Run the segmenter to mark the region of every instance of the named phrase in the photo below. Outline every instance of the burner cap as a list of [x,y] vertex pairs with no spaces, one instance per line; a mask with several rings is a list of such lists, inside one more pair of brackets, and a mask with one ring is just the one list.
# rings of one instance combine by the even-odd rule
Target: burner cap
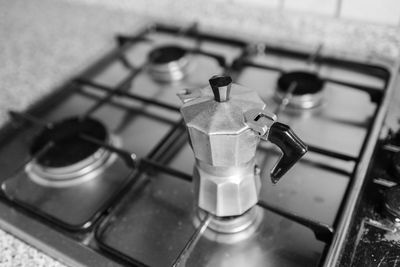
[[50,142],[55,144],[50,148],[41,156],[37,159],[37,163],[42,166],[45,167],[57,168],[69,166],[79,162],[89,157],[101,148],[100,146],[84,140],[79,137],[82,133],[104,142],[107,141],[108,137],[107,131],[103,124],[96,120],[88,118],[82,119],[76,117],[72,117],[56,123],[50,128],[44,130],[35,138],[30,151],[32,155],[40,151],[44,146]]
[[[258,229],[264,218],[264,214],[261,207],[253,207],[245,213],[239,216],[220,217],[212,215],[209,223],[208,227],[203,234],[204,237],[210,240],[216,241],[220,243],[230,244],[234,244],[242,241],[249,238],[254,237],[254,235]],[[201,221],[204,220],[206,214],[202,210],[198,210],[197,214],[193,218],[193,222],[195,227],[199,227]]]
[[310,72],[298,71],[282,74],[278,80],[277,85],[276,96],[278,100],[281,100],[289,90],[294,82],[297,85],[292,93],[292,96],[288,105],[293,107],[306,109],[314,107],[322,103],[322,93],[324,85],[324,81],[315,74]]
[[172,45],[166,45],[155,48],[150,52],[148,56],[149,66],[149,70],[152,77],[157,81],[165,82],[169,82],[173,81],[180,80],[185,76],[187,71],[187,67],[189,62],[187,54],[187,50],[181,47]]
[[149,61],[153,64],[164,64],[172,62],[177,61],[182,58],[186,55],[186,50],[180,47],[176,46],[168,45],[169,46],[164,46],[156,48],[150,52],[149,56],[148,57]]
[[398,219],[400,219],[400,186],[395,186],[390,188],[385,192],[384,201],[385,205],[384,206],[386,211],[391,215]]
[[306,72],[296,71],[298,72],[291,72],[283,74],[278,80],[278,90],[283,93],[286,93],[289,89],[292,83],[296,81],[297,85],[292,95],[299,95],[314,94],[320,92],[323,88],[323,82],[317,75],[312,73]]

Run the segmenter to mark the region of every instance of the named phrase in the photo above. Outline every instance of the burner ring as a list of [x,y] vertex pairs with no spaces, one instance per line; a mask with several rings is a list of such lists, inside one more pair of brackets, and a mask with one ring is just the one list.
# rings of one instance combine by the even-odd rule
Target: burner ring
[[275,92],[275,98],[279,103],[284,98],[288,91],[293,85],[293,82],[297,84],[293,92],[289,102],[288,106],[295,108],[306,109],[312,108],[320,105],[323,99],[323,95],[324,81],[315,74],[310,72],[300,71],[295,71],[282,74],[279,78],[277,82],[277,88]]
[[150,52],[149,56],[148,57],[149,61],[153,64],[166,64],[172,62],[178,61],[186,55],[186,50],[178,46],[168,45],[167,46],[163,46],[156,48]]
[[[207,239],[227,244],[233,244],[244,240],[254,235],[263,220],[264,214],[262,208],[255,206],[242,215],[238,216],[230,217],[222,217],[212,216],[211,220],[207,229],[203,234]],[[196,228],[200,225],[200,221],[204,219],[206,213],[199,208],[193,219],[193,222]]]
[[52,146],[40,156],[27,165],[25,169],[26,172],[32,180],[42,185],[59,187],[72,185],[83,182],[95,177],[99,170],[105,169],[103,167],[107,166],[111,156],[111,152],[98,145],[82,139],[79,135],[84,134],[107,143],[111,143],[113,138],[109,138],[106,128],[98,121],[90,118],[83,119],[72,117],[56,123],[51,127],[45,129],[36,136],[31,147],[31,154],[34,155],[43,149],[48,143],[52,142]]
[[77,117],[71,117],[56,123],[40,132],[34,139],[30,151],[31,155],[34,155],[50,142],[54,144],[46,153],[37,159],[38,164],[45,167],[56,168],[70,166],[92,156],[95,152],[101,148],[100,146],[85,140],[80,137],[81,134],[85,134],[103,142],[108,142],[108,135],[107,130],[101,122],[90,118],[81,119]]
[[156,47],[148,54],[149,68],[149,72],[153,79],[160,82],[168,82],[177,81],[182,79],[186,76],[188,69],[189,61],[189,57],[186,49],[178,46],[172,45],[166,45],[164,46]]
[[392,161],[391,168],[392,166],[392,171],[394,175],[396,178],[400,178],[400,152],[396,152],[393,156]]

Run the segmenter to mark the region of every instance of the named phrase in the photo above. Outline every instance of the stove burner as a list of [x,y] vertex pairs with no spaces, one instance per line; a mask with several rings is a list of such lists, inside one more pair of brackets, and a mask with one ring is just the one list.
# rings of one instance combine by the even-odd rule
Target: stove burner
[[107,131],[103,124],[96,120],[88,118],[82,119],[76,117],[72,117],[56,123],[42,131],[35,139],[31,147],[30,153],[34,155],[41,151],[50,143],[51,146],[25,168],[27,172],[33,180],[46,185],[52,185],[55,181],[58,186],[62,184],[69,185],[76,184],[76,178],[83,178],[78,182],[89,179],[87,175],[103,166],[110,156],[110,152],[98,145],[83,139],[81,136],[85,135],[102,142],[109,142],[109,137]]
[[47,167],[63,167],[71,165],[87,158],[99,149],[98,145],[86,141],[80,137],[81,134],[85,134],[101,141],[106,141],[107,137],[107,132],[104,126],[98,121],[91,119],[69,118],[55,124],[50,128],[43,130],[34,140],[31,150],[31,155],[35,154],[43,148],[48,142],[53,142],[54,144],[44,155],[38,158],[37,162],[41,165]]
[[[239,216],[220,217],[212,215],[210,223],[208,227],[209,229],[218,234],[236,234],[244,232],[249,233],[248,229],[256,225],[258,226],[259,223],[262,219],[262,213],[260,209],[256,207],[254,207]],[[200,220],[203,220],[205,216],[205,212],[201,209],[197,209],[197,214],[194,218],[194,223],[196,227],[200,224]],[[243,233],[239,236],[243,237]],[[236,240],[238,238],[233,238]]]
[[[224,217],[212,216],[212,217],[207,230],[203,235],[208,239],[224,243],[234,243],[239,242],[252,236],[258,228],[263,218],[263,214],[261,209],[257,207],[254,207],[242,215],[238,216]],[[205,216],[205,212],[200,209],[199,208],[197,214],[194,218],[194,224],[197,228],[200,224],[200,220],[203,220]]]
[[183,79],[187,72],[187,68],[189,63],[187,52],[184,48],[178,46],[170,45],[165,45],[154,49],[150,52],[148,56],[148,60],[150,64],[149,69],[151,75],[156,81],[165,82],[170,82],[179,80]]
[[321,104],[322,100],[322,96],[324,81],[319,78],[316,74],[308,72],[298,71],[282,74],[277,83],[277,88],[275,96],[280,103],[282,100],[294,84],[295,83],[295,88],[290,99],[288,106],[296,108],[307,109],[315,107]]
[[400,220],[400,186],[395,186],[390,188],[385,192],[384,199],[384,207],[387,212],[397,220]]
[[183,48],[176,46],[162,46],[164,47],[159,47],[151,51],[149,55],[149,60],[154,64],[161,64],[168,63],[179,60],[180,59],[185,56],[186,52]]

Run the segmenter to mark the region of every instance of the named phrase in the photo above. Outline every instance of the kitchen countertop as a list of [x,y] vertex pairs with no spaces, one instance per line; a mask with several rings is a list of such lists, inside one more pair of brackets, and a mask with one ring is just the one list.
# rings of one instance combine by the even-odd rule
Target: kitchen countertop
[[[114,39],[115,33],[132,33],[139,27],[143,26],[144,21],[135,16],[121,15],[122,11],[110,10],[103,8],[83,8],[78,4],[59,1],[44,0],[38,1],[14,1],[0,0],[0,34],[2,41],[0,56],[2,64],[0,71],[0,125],[8,120],[7,110],[23,110],[36,100],[48,93],[94,61],[103,53],[109,50],[115,45]],[[0,229],[0,266],[65,266],[5,232]]]
[[[0,126],[8,120],[7,110],[23,110],[40,98],[47,94],[96,60],[103,53],[111,49],[115,44],[114,37],[116,33],[133,33],[155,17],[159,20],[186,25],[197,19],[206,30],[218,31],[222,28],[226,34],[255,36],[254,28],[260,31],[257,35],[278,42],[297,42],[307,46],[312,45],[316,47],[320,42],[324,42],[324,49],[332,52],[356,54],[365,57],[377,54],[384,57],[395,58],[399,56],[399,48],[400,38],[399,29],[380,25],[366,25],[313,16],[307,16],[299,14],[280,14],[270,11],[253,10],[251,16],[241,8],[231,5],[223,10],[226,14],[219,16],[222,0],[216,2],[215,6],[203,5],[203,1],[162,1],[122,1],[118,4],[102,1],[95,5],[89,0],[53,1],[49,0],[15,1],[0,0],[0,34],[2,41],[0,56],[3,65],[0,71]],[[0,229],[0,266],[64,266],[8,234]],[[165,13],[167,6],[169,13]]]
[[1,230],[0,231],[0,266],[8,267],[9,266],[29,266],[34,267],[38,266],[43,267],[63,267],[64,265],[55,260],[34,248],[30,246],[9,234]]

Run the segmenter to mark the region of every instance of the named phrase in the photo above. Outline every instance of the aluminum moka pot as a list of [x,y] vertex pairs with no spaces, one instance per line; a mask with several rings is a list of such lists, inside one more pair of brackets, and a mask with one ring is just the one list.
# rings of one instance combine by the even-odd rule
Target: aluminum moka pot
[[193,176],[198,206],[202,209],[217,216],[237,216],[243,214],[257,203],[261,185],[259,171],[255,164],[256,149],[261,138],[278,146],[283,154],[272,170],[270,176],[274,184],[307,152],[307,147],[293,132],[289,126],[276,121],[276,116],[265,109],[266,105],[254,90],[232,83],[232,79],[228,76],[213,76],[209,81],[210,85],[201,89],[187,89],[178,94],[184,105],[180,108],[189,133],[190,143],[196,159]]

